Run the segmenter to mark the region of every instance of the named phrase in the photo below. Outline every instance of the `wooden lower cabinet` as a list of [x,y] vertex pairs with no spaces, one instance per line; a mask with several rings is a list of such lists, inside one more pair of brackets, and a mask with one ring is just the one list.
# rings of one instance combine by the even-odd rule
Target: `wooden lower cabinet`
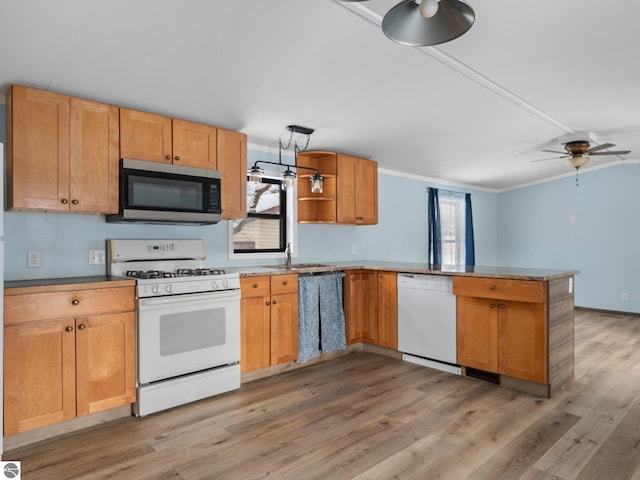
[[298,279],[295,273],[285,275],[261,276],[241,278],[241,326],[242,336],[241,359],[240,363],[242,373],[253,371],[279,364],[295,361],[298,355]]
[[[501,285],[501,280],[486,281],[482,278],[483,285],[471,278],[454,278],[454,291],[457,295],[457,315],[458,363],[464,366],[542,384],[548,383],[548,362],[546,285],[542,282],[523,281]],[[472,293],[486,297],[459,295],[463,293],[469,293],[466,288],[472,289]],[[508,296],[512,296],[522,301],[501,299]]]
[[397,349],[397,274],[393,272],[383,272],[363,270],[355,270],[346,272],[344,287],[344,296],[347,337],[347,344],[362,342],[369,343],[392,349]]
[[[124,305],[127,311],[45,320],[31,321],[20,313],[32,310],[33,305],[25,306],[21,303],[41,300],[39,306],[44,310],[51,293],[31,293],[5,296],[4,359],[4,435],[10,435],[49,425],[80,416],[135,402],[135,345],[134,294],[133,287],[121,287],[113,290],[120,296],[127,296],[113,306],[107,303],[95,305],[96,311],[118,310]],[[92,290],[59,292],[58,297],[69,297],[79,303],[68,303],[69,314],[79,305],[83,294]]]

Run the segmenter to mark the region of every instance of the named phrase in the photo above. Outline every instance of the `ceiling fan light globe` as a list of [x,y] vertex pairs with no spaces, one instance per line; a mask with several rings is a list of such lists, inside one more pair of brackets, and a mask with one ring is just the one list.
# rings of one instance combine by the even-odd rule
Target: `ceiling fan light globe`
[[589,156],[579,155],[577,156],[573,156],[567,159],[566,160],[567,164],[572,167],[577,169],[584,166],[585,165],[589,162],[590,158]]

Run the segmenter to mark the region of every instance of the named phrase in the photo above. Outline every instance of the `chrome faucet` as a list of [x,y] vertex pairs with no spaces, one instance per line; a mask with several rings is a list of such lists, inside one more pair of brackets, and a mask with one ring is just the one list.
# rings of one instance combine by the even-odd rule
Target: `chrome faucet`
[[287,245],[287,247],[285,253],[285,262],[286,268],[291,268],[291,246],[289,242]]

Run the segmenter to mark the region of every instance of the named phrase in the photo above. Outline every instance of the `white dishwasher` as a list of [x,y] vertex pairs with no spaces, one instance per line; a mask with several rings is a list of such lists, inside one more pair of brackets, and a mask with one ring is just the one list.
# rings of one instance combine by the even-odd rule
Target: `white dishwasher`
[[444,275],[432,275],[399,273],[397,278],[398,292],[398,350],[404,353],[403,360],[460,375],[461,370],[457,363],[456,318],[456,298],[452,291],[452,277]]

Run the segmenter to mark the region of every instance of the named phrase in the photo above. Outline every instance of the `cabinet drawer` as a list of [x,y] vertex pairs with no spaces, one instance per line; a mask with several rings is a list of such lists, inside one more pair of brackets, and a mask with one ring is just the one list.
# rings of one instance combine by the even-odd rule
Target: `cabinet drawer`
[[298,274],[288,274],[286,275],[275,275],[271,276],[271,294],[274,295],[289,293],[294,293],[298,291]]
[[76,290],[57,292],[50,292],[5,296],[4,321],[5,325],[61,318],[71,318],[82,316],[130,311],[134,311],[134,287],[117,287],[115,288]]
[[465,277],[453,276],[453,293],[458,296],[486,298],[536,303],[545,303],[547,299],[547,293],[546,282],[536,281],[499,279],[489,278]]
[[259,297],[270,296],[270,276],[256,276],[254,277],[244,277],[240,279],[241,294],[242,298]]

